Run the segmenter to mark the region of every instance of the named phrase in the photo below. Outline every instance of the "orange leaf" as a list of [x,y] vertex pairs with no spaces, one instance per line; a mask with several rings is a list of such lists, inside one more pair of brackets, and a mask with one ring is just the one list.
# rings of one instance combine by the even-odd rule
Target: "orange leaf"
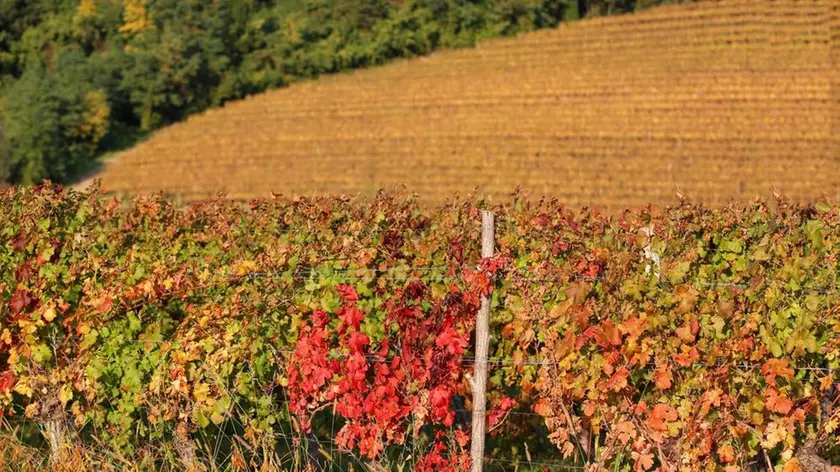
[[587,329],[584,334],[586,336],[595,339],[599,346],[606,349],[611,346],[617,346],[621,345],[621,333],[614,323],[610,320],[606,320],[598,326],[593,326]]
[[789,413],[793,406],[793,402],[784,395],[780,395],[776,390],[771,388],[772,389],[768,389],[765,405],[770,411],[780,413],[785,415]]
[[645,326],[645,320],[639,317],[634,317],[624,321],[620,328],[622,332],[626,334],[631,338],[637,338],[644,332]]
[[690,344],[694,342],[696,338],[692,331],[690,324],[684,324],[684,325],[676,329],[676,333],[678,337],[683,343]]
[[112,300],[110,297],[106,297],[99,305],[98,303],[97,309],[99,312],[103,314],[109,312],[112,307]]
[[632,422],[628,421],[622,421],[617,424],[615,429],[618,438],[623,444],[627,444],[632,439],[636,436],[635,428]]
[[715,388],[704,393],[702,397],[701,411],[701,415],[705,416],[712,408],[716,408],[720,406],[721,400],[721,396],[722,392],[719,388]]
[[696,348],[692,348],[690,352],[686,354],[675,354],[672,356],[675,362],[682,367],[687,367],[691,366],[694,361],[699,360],[699,353]]
[[627,386],[627,378],[629,377],[630,373],[628,369],[622,366],[609,380],[606,385],[607,390],[619,391]]
[[670,369],[664,367],[660,367],[654,372],[654,376],[655,384],[659,389],[665,390],[671,387],[673,378]]
[[787,360],[777,359],[771,359],[762,364],[762,373],[765,377],[766,381],[769,385],[775,385],[776,376],[780,376],[787,379],[794,375],[794,371],[789,366]]
[[735,461],[735,454],[734,450],[731,445],[725,445],[718,447],[717,452],[722,462],[729,464]]
[[799,459],[793,458],[785,464],[783,468],[782,467],[782,472],[802,472],[802,469],[798,460]]
[[637,471],[640,470],[646,471],[651,469],[653,466],[653,455],[649,453],[637,453],[635,452],[632,454],[635,461],[635,468]]
[[647,424],[653,429],[659,431],[663,431],[667,430],[667,424],[665,423],[676,421],[678,417],[677,411],[669,405],[664,403],[658,403],[653,409],[650,416],[647,421]]

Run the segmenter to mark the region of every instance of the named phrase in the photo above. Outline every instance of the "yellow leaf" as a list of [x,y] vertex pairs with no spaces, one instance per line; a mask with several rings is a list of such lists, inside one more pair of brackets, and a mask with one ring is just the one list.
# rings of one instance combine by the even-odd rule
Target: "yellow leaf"
[[768,449],[771,449],[787,438],[788,432],[784,426],[776,422],[771,422],[765,430],[765,438],[762,442],[762,446]]
[[209,392],[209,387],[206,383],[199,382],[194,385],[193,393],[194,397],[197,402],[204,402],[207,400]]
[[77,9],[74,18],[77,21],[81,19],[90,18],[96,16],[96,4],[95,0],[81,0],[80,4]]
[[839,423],[840,423],[840,418],[836,417],[832,417],[828,420],[826,422],[824,426],[826,433],[830,434],[834,432],[837,428]]
[[18,320],[18,324],[24,334],[34,334],[37,330],[37,325],[29,320],[22,319]]
[[51,306],[44,311],[43,316],[44,320],[48,323],[53,321],[56,317],[56,313],[53,307]]
[[36,416],[38,412],[39,408],[39,406],[38,402],[34,402],[27,405],[24,412],[26,418],[32,418]]
[[33,393],[33,389],[27,384],[27,377],[21,377],[18,381],[13,390],[18,393],[27,397],[31,398]]
[[73,398],[73,393],[71,389],[70,389],[68,385],[63,385],[58,393],[58,398],[62,405],[66,405],[67,402]]
[[121,33],[137,33],[147,29],[151,26],[146,9],[146,0],[126,0],[124,6],[123,16],[124,24],[118,28]]
[[242,261],[238,266],[235,273],[239,276],[245,275],[256,270],[257,266],[254,261]]
[[782,452],[781,459],[785,461],[790,461],[790,460],[793,456],[793,450],[789,448],[787,448]]

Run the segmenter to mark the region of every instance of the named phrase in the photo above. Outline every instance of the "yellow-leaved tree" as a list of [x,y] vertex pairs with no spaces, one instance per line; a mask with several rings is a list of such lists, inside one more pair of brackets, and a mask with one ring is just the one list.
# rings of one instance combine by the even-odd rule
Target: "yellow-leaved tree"
[[91,147],[91,151],[95,149],[98,144],[106,134],[108,130],[110,111],[110,107],[108,103],[106,94],[104,90],[100,89],[88,92],[85,98],[85,104],[86,108],[83,117],[84,117],[79,127],[79,136]]
[[146,0],[124,0],[123,24],[119,29],[120,32],[127,33],[138,33],[148,29],[151,25],[146,7]]

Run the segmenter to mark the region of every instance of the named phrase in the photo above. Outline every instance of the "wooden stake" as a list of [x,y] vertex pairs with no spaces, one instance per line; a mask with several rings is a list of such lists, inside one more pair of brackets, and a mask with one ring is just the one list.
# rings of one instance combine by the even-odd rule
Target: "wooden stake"
[[[473,391],[472,412],[471,450],[472,472],[481,472],[483,467],[486,420],[486,387],[489,344],[489,326],[490,296],[484,295],[481,299],[481,305],[477,316],[475,332],[475,345],[476,345],[474,370],[472,382]],[[482,247],[481,254],[482,258],[493,257],[495,242],[495,227],[494,214],[489,211],[482,211]]]

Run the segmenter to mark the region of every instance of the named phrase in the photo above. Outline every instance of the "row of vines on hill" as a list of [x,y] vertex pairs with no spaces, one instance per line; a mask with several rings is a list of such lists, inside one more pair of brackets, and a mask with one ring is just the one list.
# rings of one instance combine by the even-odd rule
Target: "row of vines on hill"
[[0,198],[0,401],[4,423],[42,424],[58,462],[69,444],[103,444],[122,457],[145,457],[171,443],[184,467],[202,468],[217,459],[233,469],[269,464],[279,469],[303,468],[327,460],[339,464],[390,467],[405,463],[416,470],[467,470],[472,335],[480,295],[492,292],[488,467],[522,462],[522,468],[578,463],[601,470],[740,470],[758,465],[810,472],[840,461],[838,377],[840,366],[840,294],[837,282],[838,208],[756,204],[713,211],[685,203],[673,209],[630,212],[609,219],[593,211],[572,212],[554,201],[531,201],[519,196],[498,207],[497,257],[479,259],[480,201],[467,201],[427,211],[401,195],[381,195],[369,202],[341,199],[259,200],[246,205],[218,199],[181,208],[153,196],[124,201],[47,186],[7,190]]

